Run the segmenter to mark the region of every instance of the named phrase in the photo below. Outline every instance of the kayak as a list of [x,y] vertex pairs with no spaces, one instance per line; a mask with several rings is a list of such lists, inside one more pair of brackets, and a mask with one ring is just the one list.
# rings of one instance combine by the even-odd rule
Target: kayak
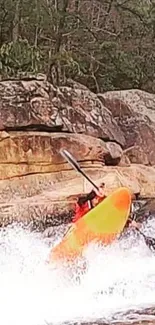
[[118,236],[122,231],[126,223],[130,213],[131,199],[131,194],[128,188],[124,187],[120,187],[109,195],[109,196],[91,210],[75,223],[71,227],[60,243],[59,243],[51,250],[49,258],[49,263],[56,261],[63,261],[61,260],[73,261],[78,257],[82,256],[83,251],[86,246],[93,242],[99,242],[104,245],[111,244]]

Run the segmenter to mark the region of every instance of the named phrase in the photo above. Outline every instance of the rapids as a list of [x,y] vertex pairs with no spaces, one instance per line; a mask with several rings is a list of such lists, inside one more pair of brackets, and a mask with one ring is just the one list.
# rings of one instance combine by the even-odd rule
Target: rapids
[[[87,261],[87,267],[84,273],[80,273],[82,269],[72,269],[68,277],[64,272],[54,265],[50,267],[47,262],[50,249],[59,238],[58,233],[55,238],[51,238],[51,243],[39,233],[33,233],[19,225],[12,225],[0,231],[0,325],[37,325],[56,324],[74,322],[87,322],[99,319],[105,321],[128,320],[134,312],[134,318],[142,317],[136,311],[155,305],[155,254],[149,250],[142,239],[132,234],[127,239],[123,238],[107,248],[103,248],[91,245],[86,249],[84,254]],[[143,231],[148,235],[155,236],[155,221],[149,221],[143,227]]]

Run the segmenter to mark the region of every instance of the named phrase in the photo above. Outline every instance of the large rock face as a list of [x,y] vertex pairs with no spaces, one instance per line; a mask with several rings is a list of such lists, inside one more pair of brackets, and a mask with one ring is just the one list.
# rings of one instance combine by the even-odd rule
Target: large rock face
[[105,181],[107,194],[120,186],[128,186],[132,192],[141,192],[142,195],[153,196],[155,192],[155,172],[154,167],[147,167],[143,165],[155,165],[155,116],[154,112],[155,104],[154,95],[136,90],[117,92],[110,92],[103,94],[95,95],[86,88],[76,84],[66,87],[55,88],[46,81],[30,80],[23,80],[19,81],[0,81],[0,204],[1,226],[13,220],[24,221],[33,221],[36,226],[39,222],[43,228],[52,224],[70,221],[76,197],[81,192],[87,192],[92,188],[81,176],[76,173],[62,157],[59,152],[61,148],[68,149],[80,163],[82,168],[99,184],[101,180]]
[[108,92],[104,94],[99,94],[98,97],[107,108],[111,111],[113,116],[117,122],[123,133],[126,141],[125,147],[126,149],[126,154],[129,158],[131,163],[141,163],[147,165],[155,165],[155,95],[147,93],[143,91],[137,90],[125,90],[121,91]]
[[45,81],[40,81],[33,80],[29,81],[4,81],[0,82],[0,112],[1,128],[3,124],[5,129],[33,129],[38,130],[62,132],[81,133],[110,140],[114,140],[123,145],[126,142],[123,134],[116,122],[113,118],[111,113],[102,103],[97,96],[85,88],[83,89],[76,89],[69,87],[60,87],[59,89],[55,89],[52,85]]

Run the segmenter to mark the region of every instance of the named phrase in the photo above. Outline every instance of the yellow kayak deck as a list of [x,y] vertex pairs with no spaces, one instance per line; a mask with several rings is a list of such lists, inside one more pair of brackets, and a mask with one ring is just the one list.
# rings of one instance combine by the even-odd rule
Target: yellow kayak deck
[[124,187],[120,187],[85,215],[75,223],[73,225],[69,230],[60,243],[53,248],[50,253],[50,262],[63,259],[73,260],[82,254],[84,247],[93,241],[97,242],[101,242],[103,244],[109,244],[120,234],[124,227],[127,221],[130,212],[131,200],[131,194],[128,188]]

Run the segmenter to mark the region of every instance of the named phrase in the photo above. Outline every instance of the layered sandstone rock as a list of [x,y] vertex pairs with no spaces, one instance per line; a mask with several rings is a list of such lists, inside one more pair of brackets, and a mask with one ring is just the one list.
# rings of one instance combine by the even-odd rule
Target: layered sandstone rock
[[4,131],[0,131],[0,179],[3,179],[38,173],[46,173],[59,171],[72,168],[62,157],[59,150],[62,148],[68,149],[78,161],[85,162],[92,164],[97,162],[103,165],[108,164],[115,165],[119,163],[123,152],[120,146],[117,144],[109,142],[105,142],[97,138],[85,135],[78,134],[54,133],[40,132],[36,131],[32,132],[12,131],[8,133]]
[[[40,174],[24,176],[19,178],[14,178],[11,180],[6,180],[0,181],[0,225],[5,225],[11,222],[15,221],[27,223],[31,223],[33,228],[37,228],[42,230],[52,225],[58,225],[62,223],[70,222],[72,219],[75,200],[80,193],[84,193],[92,189],[91,188],[90,184],[78,174],[74,170],[60,172]],[[101,167],[89,167],[85,168],[85,171],[93,180],[98,185],[103,180],[106,184],[106,193],[107,195],[120,186],[125,186],[129,187],[132,193],[141,191],[141,195],[151,196],[155,191],[155,167],[146,167],[138,165],[133,165],[129,167],[110,167],[105,166]]]

